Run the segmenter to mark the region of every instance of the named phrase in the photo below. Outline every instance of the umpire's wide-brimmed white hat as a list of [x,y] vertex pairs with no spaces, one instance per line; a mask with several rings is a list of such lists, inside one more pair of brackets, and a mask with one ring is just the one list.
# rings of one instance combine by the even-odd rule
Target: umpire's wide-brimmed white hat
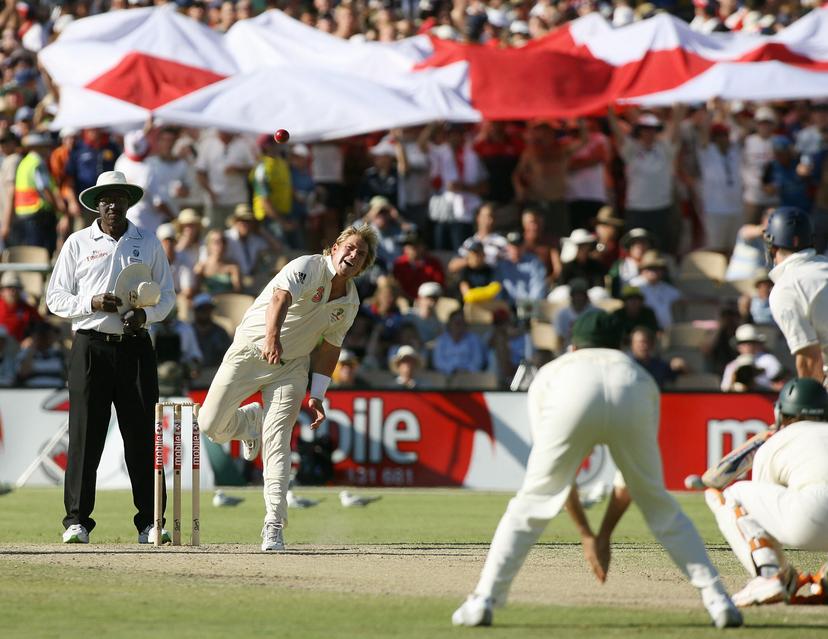
[[130,264],[119,273],[113,292],[122,302],[117,311],[121,314],[131,309],[153,306],[160,301],[160,285],[153,281],[151,271],[148,265],[142,264]]
[[127,193],[129,200],[129,207],[133,206],[140,201],[144,193],[143,188],[137,185],[128,183],[124,174],[119,171],[107,171],[99,175],[95,186],[88,188],[81,192],[79,199],[82,205],[87,209],[93,212],[98,212],[97,204],[101,195],[109,191],[119,190]]

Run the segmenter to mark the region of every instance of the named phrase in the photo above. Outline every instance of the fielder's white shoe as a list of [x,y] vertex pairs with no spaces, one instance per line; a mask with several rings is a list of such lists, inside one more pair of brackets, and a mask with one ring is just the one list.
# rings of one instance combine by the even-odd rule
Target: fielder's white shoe
[[85,527],[79,524],[72,524],[64,532],[62,536],[63,543],[72,543],[89,544],[89,534]]
[[785,601],[787,597],[787,588],[780,572],[780,575],[769,577],[758,576],[750,581],[738,592],[734,593],[733,600],[736,606],[743,607],[776,603]]
[[491,626],[493,618],[493,607],[492,600],[472,593],[459,608],[452,614],[452,624],[456,626]]
[[261,442],[263,418],[263,409],[261,403],[255,402],[241,407],[239,410],[245,413],[248,423],[248,432],[249,438],[241,440],[242,446],[242,455],[245,460],[250,461],[254,461],[260,453],[261,447]]
[[[151,524],[145,527],[138,535],[138,544],[155,544],[156,538],[157,536],[155,526]],[[171,536],[167,530],[162,528],[161,539],[161,544],[171,544],[172,542]]]
[[265,552],[271,551],[280,552],[285,550],[283,535],[283,526],[282,522],[276,521],[266,521],[262,530],[262,539],[261,550]]

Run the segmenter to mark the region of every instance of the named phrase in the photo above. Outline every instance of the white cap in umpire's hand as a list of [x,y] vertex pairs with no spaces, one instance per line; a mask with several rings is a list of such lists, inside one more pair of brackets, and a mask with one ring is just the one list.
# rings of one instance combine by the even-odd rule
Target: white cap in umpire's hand
[[115,286],[114,295],[120,299],[122,303],[118,308],[118,313],[122,314],[131,309],[158,305],[161,293],[159,284],[153,281],[149,266],[145,264],[130,264],[119,273]]

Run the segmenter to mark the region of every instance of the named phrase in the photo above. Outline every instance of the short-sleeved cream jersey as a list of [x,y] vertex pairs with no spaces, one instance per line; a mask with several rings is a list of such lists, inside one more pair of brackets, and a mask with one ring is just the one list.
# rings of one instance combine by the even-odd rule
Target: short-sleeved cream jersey
[[280,337],[283,349],[282,359],[287,361],[310,354],[322,339],[335,346],[340,346],[359,309],[359,300],[355,285],[352,281],[348,282],[346,295],[328,302],[331,286],[335,272],[330,256],[310,255],[297,258],[288,263],[266,286],[245,314],[235,333],[235,339],[246,341],[261,349],[265,335],[265,313],[275,290],[285,290],[291,294],[292,300],[282,327]]
[[753,465],[753,480],[773,483],[792,488],[798,488],[817,483],[828,483],[828,422],[801,421],[787,426],[774,435],[757,451]]

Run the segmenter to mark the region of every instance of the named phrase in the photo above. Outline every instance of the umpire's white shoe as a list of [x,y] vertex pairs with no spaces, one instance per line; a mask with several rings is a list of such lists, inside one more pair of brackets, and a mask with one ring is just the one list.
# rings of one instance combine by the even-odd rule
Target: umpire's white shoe
[[280,552],[285,550],[283,535],[283,524],[279,521],[266,521],[262,530],[262,539],[261,550],[265,552],[273,551],[274,552]]
[[761,605],[781,602],[786,600],[788,594],[786,585],[781,574],[770,577],[757,576],[746,584],[739,592],[734,593],[733,598],[734,603],[739,607],[745,607],[753,605]]
[[263,418],[263,409],[261,403],[255,402],[241,407],[239,410],[245,413],[248,423],[248,431],[249,438],[241,440],[242,446],[242,455],[245,460],[250,461],[254,461],[260,453],[261,447],[261,442]]
[[459,608],[452,614],[452,624],[456,626],[491,626],[493,618],[493,607],[492,600],[472,593]]
[[63,532],[62,539],[63,543],[70,543],[89,544],[89,534],[85,527],[79,524],[72,524]]

